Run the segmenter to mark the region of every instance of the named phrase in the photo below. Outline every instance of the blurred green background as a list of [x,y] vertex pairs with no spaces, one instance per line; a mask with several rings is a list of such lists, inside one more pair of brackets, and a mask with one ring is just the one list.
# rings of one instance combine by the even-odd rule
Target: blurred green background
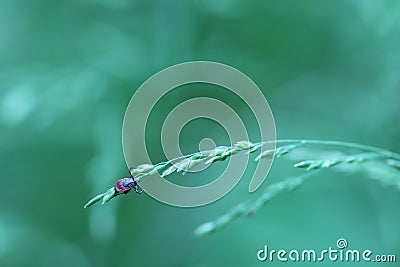
[[[102,192],[127,173],[121,146],[121,133],[124,111],[131,97],[140,84],[157,71],[174,64],[195,60],[209,60],[228,64],[244,72],[257,83],[268,100],[274,114],[279,138],[307,138],[354,141],[400,151],[400,1],[255,1],[233,0],[211,1],[134,1],[124,0],[38,1],[0,0],[0,174],[0,266],[197,266],[285,266],[291,263],[259,262],[255,255],[265,244],[275,249],[316,249],[334,246],[337,238],[346,237],[350,248],[370,249],[377,253],[400,255],[399,209],[400,191],[369,180],[365,171],[346,174],[332,171],[319,175],[295,192],[278,197],[253,217],[239,220],[213,235],[197,238],[192,233],[199,224],[215,218],[241,201],[255,199],[267,185],[297,173],[286,159],[277,160],[262,189],[253,194],[247,193],[248,179],[244,178],[230,194],[211,205],[190,209],[172,207],[162,204],[146,195],[131,194],[114,200],[107,205],[83,209],[85,202],[95,194]],[[207,128],[193,121],[182,133],[181,145],[184,152],[195,152],[202,137],[212,137],[219,145],[227,144],[227,137],[217,124],[207,122]],[[154,158],[163,158],[158,135],[154,134],[151,149]],[[221,162],[207,171],[210,178],[220,173],[224,166]],[[257,129],[250,118],[248,128],[250,135]],[[237,111],[244,118],[248,110],[244,106]],[[178,97],[169,99],[171,107],[179,103]],[[333,266],[347,266],[356,264],[336,262]],[[372,266],[399,266],[392,263]]]

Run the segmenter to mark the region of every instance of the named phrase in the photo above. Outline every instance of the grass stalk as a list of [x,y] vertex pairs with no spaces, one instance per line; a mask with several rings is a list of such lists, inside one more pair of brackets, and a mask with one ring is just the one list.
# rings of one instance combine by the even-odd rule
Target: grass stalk
[[[220,146],[210,150],[198,152],[176,158],[155,164],[143,164],[136,167],[129,168],[135,183],[139,183],[146,176],[158,173],[161,177],[165,177],[174,173],[180,173],[184,174],[196,165],[202,163],[209,165],[219,161],[222,161],[242,151],[248,151],[245,153],[253,153],[260,151],[259,155],[254,159],[258,161],[264,158],[282,157],[301,146],[310,145],[314,145],[333,146],[343,148],[351,148],[364,152],[358,154],[350,155],[328,160],[309,160],[296,163],[293,167],[304,168],[307,170],[326,169],[342,164],[352,164],[362,162],[368,160],[386,160],[387,164],[396,168],[400,168],[400,154],[381,148],[356,143],[340,141],[310,140],[302,139],[283,139],[279,140],[266,141],[255,143],[247,141],[241,141],[236,143],[232,146]],[[116,189],[115,186],[103,193],[92,198],[84,207],[86,208],[100,201],[104,204],[120,194]],[[270,150],[262,151],[262,147],[267,144],[275,144],[277,148]],[[274,189],[275,195],[282,191]],[[227,216],[237,218],[239,213],[238,211],[235,216]],[[292,181],[299,181],[300,178],[296,178]],[[291,183],[289,179],[288,184]]]

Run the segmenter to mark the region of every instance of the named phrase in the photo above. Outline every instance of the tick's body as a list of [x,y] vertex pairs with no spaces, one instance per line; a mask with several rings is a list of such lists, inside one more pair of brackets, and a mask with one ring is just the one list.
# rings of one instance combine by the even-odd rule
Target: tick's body
[[133,188],[134,188],[136,193],[140,194],[144,191],[139,189],[138,183],[139,181],[135,179],[130,171],[129,170],[130,176],[129,178],[124,178],[117,180],[114,186],[115,192],[118,194],[126,194]]

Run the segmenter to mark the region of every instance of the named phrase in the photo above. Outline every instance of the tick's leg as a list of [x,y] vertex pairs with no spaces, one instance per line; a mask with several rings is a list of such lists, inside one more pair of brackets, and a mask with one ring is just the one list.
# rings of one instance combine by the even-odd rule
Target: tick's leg
[[135,192],[139,194],[143,193],[143,190],[140,190],[139,192],[139,186],[137,184],[133,187],[135,188]]
[[137,167],[134,166],[132,166],[128,168],[128,171],[131,178],[133,178],[132,170],[133,170]]

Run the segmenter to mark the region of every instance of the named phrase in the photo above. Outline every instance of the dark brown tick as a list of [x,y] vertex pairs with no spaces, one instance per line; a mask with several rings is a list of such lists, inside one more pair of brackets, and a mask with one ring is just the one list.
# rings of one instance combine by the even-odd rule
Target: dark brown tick
[[139,185],[138,187],[139,180],[135,179],[131,172],[129,170],[130,176],[129,178],[124,178],[117,180],[115,184],[114,183],[114,187],[116,194],[127,194],[132,188],[134,189],[136,193],[140,194],[144,191],[143,190],[139,190]]

